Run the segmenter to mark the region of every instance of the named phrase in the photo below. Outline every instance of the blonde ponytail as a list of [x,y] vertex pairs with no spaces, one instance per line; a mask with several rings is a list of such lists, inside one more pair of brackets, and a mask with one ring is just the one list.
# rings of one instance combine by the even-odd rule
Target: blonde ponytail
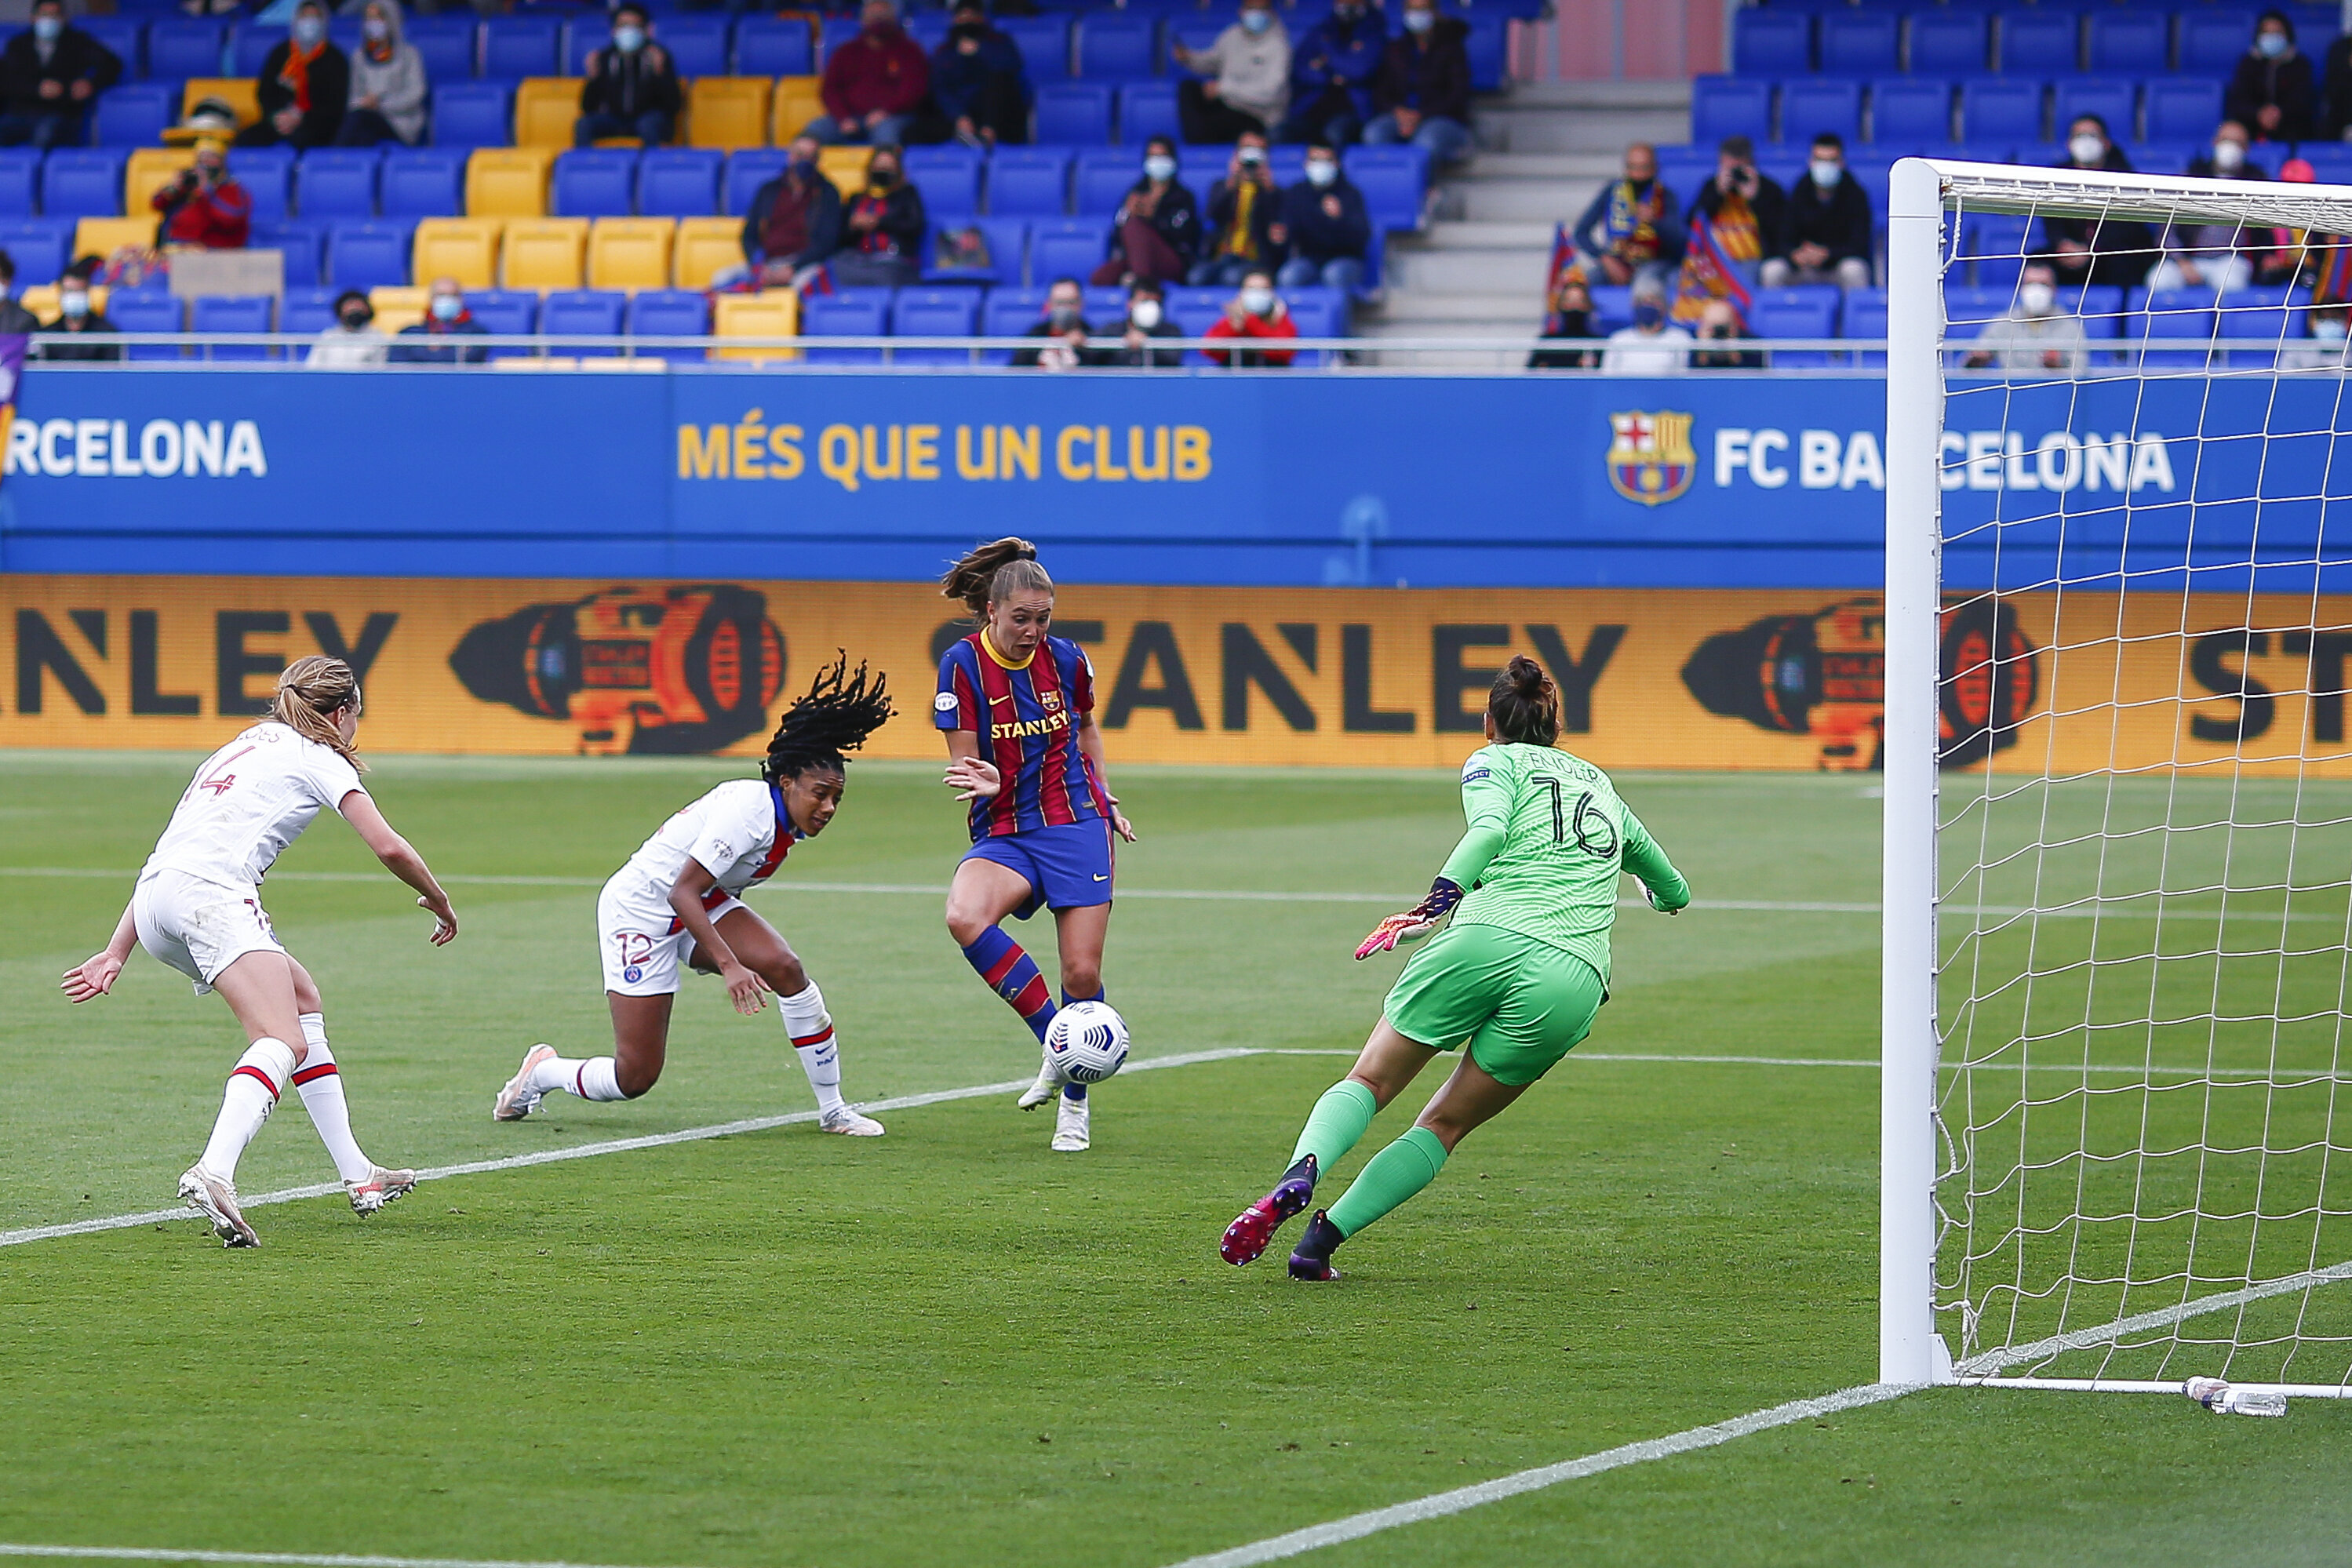
[[364,706],[355,675],[345,660],[325,655],[310,655],[294,661],[280,674],[268,720],[285,725],[304,737],[335,750],[361,771],[367,771],[353,745],[345,740],[331,716],[347,705],[358,712]]

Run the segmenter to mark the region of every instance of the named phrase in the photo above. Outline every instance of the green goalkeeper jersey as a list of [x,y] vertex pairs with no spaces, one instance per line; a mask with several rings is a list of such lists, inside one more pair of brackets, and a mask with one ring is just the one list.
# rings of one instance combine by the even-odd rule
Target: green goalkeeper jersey
[[1454,922],[1500,926],[1545,942],[1587,961],[1606,981],[1621,870],[1637,876],[1663,909],[1680,910],[1691,902],[1687,884],[1599,768],[1564,750],[1525,743],[1496,743],[1473,753],[1463,768],[1462,790],[1467,830],[1440,874],[1470,891],[1454,915]]

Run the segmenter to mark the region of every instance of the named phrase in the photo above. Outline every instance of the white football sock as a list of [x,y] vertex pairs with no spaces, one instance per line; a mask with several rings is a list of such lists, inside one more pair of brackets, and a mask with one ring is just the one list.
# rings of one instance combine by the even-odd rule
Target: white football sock
[[216,1123],[199,1165],[212,1174],[233,1182],[242,1152],[267,1119],[295,1069],[294,1051],[283,1041],[267,1036],[251,1043],[228,1079]]
[[534,1070],[530,1087],[540,1092],[561,1091],[594,1102],[620,1101],[626,1098],[617,1084],[614,1059],[608,1056],[587,1059],[550,1058]]
[[836,1035],[819,988],[813,980],[803,991],[779,998],[779,1012],[816,1097],[821,1114],[833,1113],[845,1104],[839,1089],[841,1078]]
[[327,1040],[321,1013],[308,1013],[299,1016],[306,1044],[305,1056],[292,1076],[305,1108],[344,1182],[365,1182],[374,1167],[360,1148],[351,1130],[345,1094],[337,1064]]

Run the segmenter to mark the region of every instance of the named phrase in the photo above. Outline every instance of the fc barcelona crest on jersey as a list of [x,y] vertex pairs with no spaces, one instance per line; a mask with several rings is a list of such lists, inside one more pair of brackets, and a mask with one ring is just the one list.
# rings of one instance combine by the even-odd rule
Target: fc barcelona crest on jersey
[[1606,460],[1611,484],[1622,497],[1644,506],[1655,506],[1679,497],[1690,488],[1696,472],[1697,457],[1689,439],[1696,416],[1683,412],[1637,412],[1612,413],[1612,440]]

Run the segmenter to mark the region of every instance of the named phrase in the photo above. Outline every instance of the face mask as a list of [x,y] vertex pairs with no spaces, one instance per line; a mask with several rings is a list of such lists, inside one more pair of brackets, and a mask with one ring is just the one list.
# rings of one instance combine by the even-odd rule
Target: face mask
[[1338,177],[1339,168],[1337,164],[1328,161],[1316,160],[1307,162],[1304,167],[1306,177],[1310,183],[1318,187],[1327,187],[1333,183]]
[[2276,58],[2284,55],[2290,47],[2288,38],[2283,34],[2274,32],[2264,32],[2257,37],[2255,47],[2258,53],[2265,58]]
[[1407,10],[1402,16],[1403,26],[1410,31],[1415,33],[1426,33],[1433,27],[1436,15],[1431,11]]
[[1156,182],[1165,182],[1172,179],[1177,172],[1177,161],[1161,153],[1146,157],[1143,168],[1148,178]]
[[1129,318],[1135,326],[1148,330],[1159,325],[1162,319],[1162,308],[1159,301],[1149,298],[1139,298],[1131,303]]
[[987,31],[983,23],[959,23],[950,29],[950,39],[960,42],[966,40],[980,41]]
[[324,23],[317,18],[308,16],[296,18],[292,25],[291,35],[295,41],[307,48],[317,44],[323,38],[325,32]]
[[457,296],[436,296],[430,302],[430,312],[436,319],[444,322],[453,322],[464,313],[463,300]]
[[2232,141],[2222,141],[2215,142],[2211,149],[2211,161],[2216,172],[2233,172],[2242,165],[2245,154],[2243,145]]
[[1238,162],[1246,168],[1253,168],[1265,163],[1266,157],[1265,152],[1263,148],[1244,145],[1239,148],[1236,154]]
[[2347,334],[2347,323],[2341,319],[2324,319],[2314,322],[2312,330],[2314,339],[2322,343],[2338,348],[2345,343]]
[[61,34],[63,26],[61,18],[47,16],[40,16],[34,19],[32,26],[35,37],[42,42],[54,42]]
[[1819,189],[1827,190],[1836,185],[1843,172],[1842,162],[1817,159],[1811,162],[1809,171],[1811,181]]
[[894,26],[894,17],[883,16],[862,24],[861,31],[870,37],[880,37],[887,34]]
[[623,26],[614,29],[613,37],[615,47],[625,54],[635,53],[642,47],[646,41],[646,33],[642,28],[634,26]]
[[369,41],[381,42],[389,37],[390,29],[387,22],[376,18],[368,18],[362,22],[362,36]]
[[2055,291],[2052,285],[2036,282],[2030,282],[2021,285],[2019,292],[2019,304],[2028,315],[2040,316],[2050,313],[2054,304]]
[[795,179],[803,182],[814,180],[818,174],[818,165],[813,158],[806,160],[797,160],[792,163],[791,168]]
[[1049,319],[1056,329],[1065,329],[1076,326],[1082,318],[1079,307],[1059,304],[1055,304],[1049,308]]
[[340,318],[341,324],[347,330],[357,331],[366,328],[372,320],[371,313],[358,308],[343,313]]
[[1240,299],[1244,310],[1250,314],[1263,316],[1270,313],[1275,302],[1275,296],[1270,288],[1255,287],[1243,288],[1240,292]]
[[87,315],[89,305],[89,294],[79,290],[70,290],[60,293],[60,308],[66,318],[79,319]]
[[896,183],[897,175],[895,171],[887,168],[869,169],[868,183],[873,188],[878,190],[887,190]]
[[1273,18],[1271,11],[1247,10],[1242,13],[1240,19],[1244,29],[1253,34],[1262,34],[1270,27]]
[[1658,305],[1651,302],[1635,303],[1633,308],[1632,317],[1635,325],[1645,329],[1657,327],[1664,321],[1664,308]]
[[2096,164],[2104,159],[2106,145],[2103,139],[2095,135],[2084,133],[2072,137],[2067,145],[2072,160],[2078,164],[2088,165]]

